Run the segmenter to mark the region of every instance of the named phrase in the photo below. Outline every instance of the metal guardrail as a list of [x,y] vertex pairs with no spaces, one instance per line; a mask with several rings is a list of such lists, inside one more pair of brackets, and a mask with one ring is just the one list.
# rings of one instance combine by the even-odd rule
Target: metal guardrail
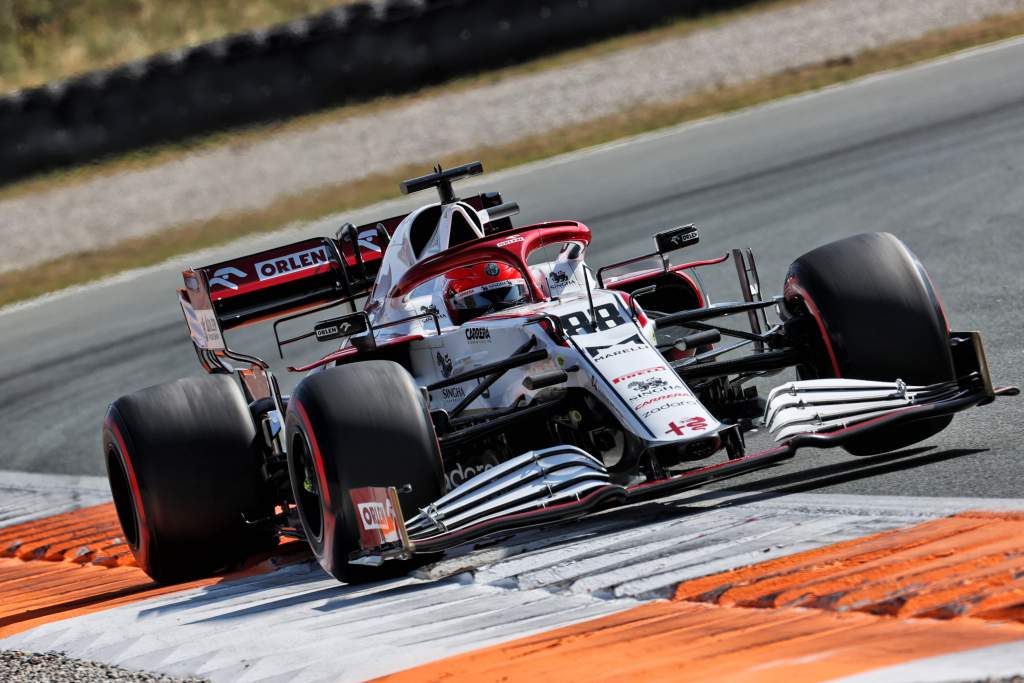
[[207,132],[283,118],[346,102],[411,91],[449,78],[520,61],[602,37],[649,26],[667,18],[742,1],[684,0],[388,0],[382,3],[349,5],[265,30],[234,35],[187,50],[159,54],[148,59],[0,97],[0,182],[53,168],[157,143],[176,141]]

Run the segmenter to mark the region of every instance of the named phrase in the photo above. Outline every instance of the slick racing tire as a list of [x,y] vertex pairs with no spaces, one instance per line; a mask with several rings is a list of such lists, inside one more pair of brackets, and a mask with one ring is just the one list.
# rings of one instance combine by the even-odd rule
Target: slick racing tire
[[[814,366],[797,369],[802,378],[827,377],[888,381],[900,379],[910,385],[925,385],[954,379],[947,320],[923,266],[902,242],[889,233],[871,233],[850,237],[818,248],[798,258],[789,268],[784,291],[787,310],[814,318]],[[953,416],[943,416],[912,422],[850,440],[843,448],[855,455],[868,455],[895,450],[928,438],[948,426]]]
[[222,374],[176,380],[121,397],[110,406],[103,427],[103,449],[115,507],[125,538],[141,568],[159,583],[171,583],[209,575],[239,562],[256,551],[270,547],[277,540],[273,530],[246,522],[268,518],[273,508],[260,475],[261,458],[256,429],[241,390],[233,378]]
[[351,488],[397,486],[402,512],[407,519],[440,497],[443,491],[443,468],[437,439],[424,396],[402,365],[389,361],[365,361],[326,370],[304,377],[290,397],[286,418],[286,433],[290,477],[302,527],[318,561],[325,570],[340,581],[354,583],[378,579],[411,570],[412,562],[387,561],[380,568],[349,564],[350,554],[360,549],[358,525],[350,492]]

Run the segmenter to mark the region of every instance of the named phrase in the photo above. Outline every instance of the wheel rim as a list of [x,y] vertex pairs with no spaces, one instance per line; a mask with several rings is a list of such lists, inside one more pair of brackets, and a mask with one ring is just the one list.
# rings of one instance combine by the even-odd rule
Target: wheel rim
[[292,466],[291,477],[295,483],[296,503],[300,517],[307,533],[311,538],[319,543],[323,536],[323,510],[318,481],[311,449],[304,433],[298,429],[291,445],[292,451]]

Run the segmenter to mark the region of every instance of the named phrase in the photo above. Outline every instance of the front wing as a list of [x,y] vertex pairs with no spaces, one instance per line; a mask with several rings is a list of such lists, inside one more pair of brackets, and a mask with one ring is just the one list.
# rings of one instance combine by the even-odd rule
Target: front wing
[[[792,433],[773,448],[659,479],[630,486],[615,484],[600,461],[575,446],[560,446],[529,452],[473,477],[405,522],[397,509],[393,523],[401,529],[395,541],[374,546],[366,545],[350,557],[352,563],[376,565],[388,559],[406,558],[419,553],[436,553],[495,533],[569,520],[602,509],[666,495],[790,459],[803,447],[826,448],[838,447],[854,439],[912,421],[956,413],[991,401],[998,395],[1013,395],[1016,389],[993,389],[985,367],[936,390],[913,393],[900,383],[889,383],[885,396],[892,403],[879,410],[876,394],[871,394],[872,409],[865,411],[849,410],[842,420],[833,418],[810,426],[807,431]],[[767,415],[778,414],[792,404],[791,397],[802,390],[822,392],[822,384],[793,382],[777,394],[767,407]],[[829,385],[837,396],[852,389],[836,379]],[[883,383],[872,383],[875,393],[884,389]]]

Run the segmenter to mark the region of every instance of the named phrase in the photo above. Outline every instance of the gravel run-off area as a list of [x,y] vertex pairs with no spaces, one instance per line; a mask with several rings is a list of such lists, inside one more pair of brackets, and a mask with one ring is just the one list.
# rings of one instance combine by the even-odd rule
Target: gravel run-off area
[[[506,79],[494,84],[424,99],[365,116],[355,116],[309,129],[279,134],[253,145],[204,151],[146,170],[120,173],[41,193],[0,201],[0,271],[23,267],[68,253],[97,248],[185,223],[264,206],[279,198],[412,163],[481,146],[508,143],[530,135],[629,110],[632,105],[675,101],[702,89],[731,84],[921,36],[931,31],[1024,9],[1024,0],[812,0],[771,10],[682,37],[621,51],[561,68]],[[0,681],[81,681],[173,682],[183,680],[69,658],[59,653],[31,653],[0,649]],[[1023,683],[1018,676],[1004,683]]]
[[136,672],[95,662],[88,662],[67,657],[59,653],[33,653],[14,650],[0,650],[0,681],[7,683],[39,683],[43,682],[64,683],[120,682],[127,683],[202,683],[205,679],[192,678],[184,679],[170,677],[154,673]]
[[46,191],[0,200],[0,272],[22,268],[70,253],[96,249],[173,226],[266,206],[275,200],[328,185],[354,181],[371,174],[488,145],[506,144],[535,134],[627,111],[635,105],[677,101],[699,90],[733,84],[922,36],[928,32],[1024,9],[1024,0],[812,0],[758,12],[708,29],[549,70],[507,78],[493,84],[406,102],[382,111],[339,119],[316,127],[270,135],[259,143],[210,149],[143,170],[121,172]]

